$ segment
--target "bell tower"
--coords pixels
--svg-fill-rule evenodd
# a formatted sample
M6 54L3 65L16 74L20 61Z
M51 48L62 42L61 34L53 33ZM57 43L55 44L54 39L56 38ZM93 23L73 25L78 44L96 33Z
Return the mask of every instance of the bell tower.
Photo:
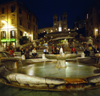
M67 19L67 13L65 11L62 16L63 17L62 24L62 31L67 31L68 30Z
M53 19L53 32L57 32L58 30L58 18L57 14L54 14Z

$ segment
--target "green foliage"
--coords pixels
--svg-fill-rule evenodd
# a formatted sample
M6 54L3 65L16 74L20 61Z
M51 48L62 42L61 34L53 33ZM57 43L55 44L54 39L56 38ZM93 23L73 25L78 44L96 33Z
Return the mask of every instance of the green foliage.
M23 37L19 39L20 46L21 45L26 44L29 40L27 36L23 36Z

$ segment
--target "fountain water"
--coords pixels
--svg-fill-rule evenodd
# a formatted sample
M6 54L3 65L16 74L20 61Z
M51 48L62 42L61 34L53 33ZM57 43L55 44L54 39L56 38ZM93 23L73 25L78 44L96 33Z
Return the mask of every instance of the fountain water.
M82 56L79 54L64 54L63 51L62 46L60 49L60 54L54 55L56 54L48 54L47 53L46 58L51 59L57 59L57 62L56 67L59 68L66 68L67 67L66 63L66 59L70 58L74 58Z

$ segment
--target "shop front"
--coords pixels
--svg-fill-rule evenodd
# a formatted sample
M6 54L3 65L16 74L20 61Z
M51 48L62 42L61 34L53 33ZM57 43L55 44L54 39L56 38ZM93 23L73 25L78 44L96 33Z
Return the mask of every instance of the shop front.
M5 48L9 47L7 46L12 46L14 49L16 46L16 39L14 38L10 38L12 39L1 39L1 45Z

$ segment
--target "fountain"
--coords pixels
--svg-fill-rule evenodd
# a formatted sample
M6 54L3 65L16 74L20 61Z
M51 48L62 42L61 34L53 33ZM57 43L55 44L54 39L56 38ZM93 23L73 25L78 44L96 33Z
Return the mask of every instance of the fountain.
M97 67L91 66L87 66L86 64L78 62L66 62L66 59L70 59L70 58L74 59L77 57L84 59L84 54L64 54L62 49L61 47L60 54L55 55L53 54L48 54L41 56L44 58L40 59L32 59L28 60L33 62L30 62L30 64L26 62L27 60L21 64L24 66L20 66L19 62L17 65L17 67L11 65L15 64L13 65L16 65L16 63L12 63L7 61L3 62L5 64L0 64L0 76L4 78L0 78L2 82L3 83L12 86L23 88L39 90L45 90L60 91L77 90L86 90L89 88L96 87L96 85L99 85L100 79L99 80L100 75L93 73L96 68ZM9 69L8 65L14 67L11 69ZM28 64L23 64L26 63ZM55 63L54 61L55 59ZM79 57L80 56L82 57Z
M59 68L66 68L67 67L66 63L66 59L72 58L76 59L74 58L79 57L82 55L80 54L64 54L63 52L63 48L61 46L60 50L60 54L54 55L56 54L46 54L46 58L51 59L57 59L57 62L56 67Z

